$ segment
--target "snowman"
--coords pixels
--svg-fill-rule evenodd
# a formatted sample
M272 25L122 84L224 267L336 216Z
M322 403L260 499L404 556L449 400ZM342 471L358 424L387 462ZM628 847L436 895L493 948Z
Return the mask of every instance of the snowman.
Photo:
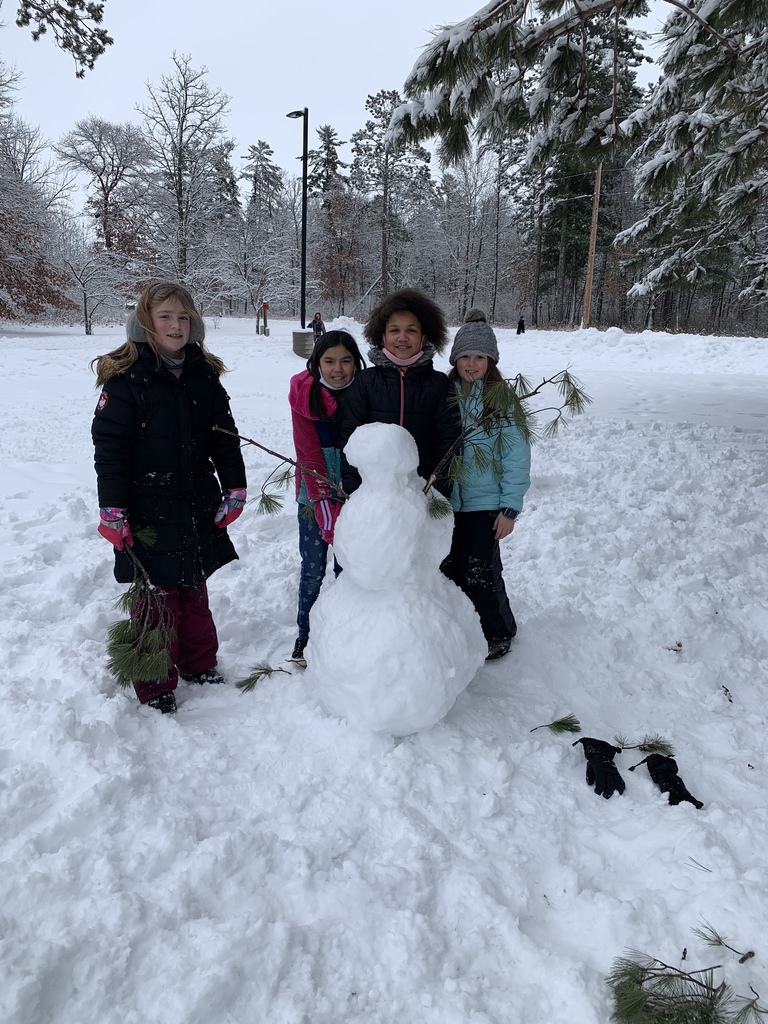
M346 458L361 472L362 484L345 505L335 528L335 552L344 570L334 582L324 587L312 611L312 629L308 651L308 678L327 710L371 731L401 736L432 727L444 717L485 660L487 645L471 601L438 568L451 546L451 518L435 519L429 516L422 481L417 475L418 451L411 434L398 425L374 423L357 427L345 448Z

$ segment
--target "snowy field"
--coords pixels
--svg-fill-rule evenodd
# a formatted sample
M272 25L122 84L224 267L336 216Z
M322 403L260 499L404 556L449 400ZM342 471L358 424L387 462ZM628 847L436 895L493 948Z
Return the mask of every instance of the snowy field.
M499 331L503 371L538 377L569 366L595 400L585 416L533 450L532 488L513 536L503 544L507 584L520 633L509 657L483 667L441 724L400 741L357 731L324 711L300 670L275 674L246 695L234 688L179 689L179 715L161 716L116 687L105 670L105 632L117 614L111 550L96 533L97 505L89 430L96 394L87 362L121 340L118 328L87 339L74 329L6 328L0 332L3 371L0 410L0 636L0 1021L17 1024L607 1024L611 1007L604 976L626 947L690 969L722 964L734 990L768 999L767 639L768 635L768 350L765 339L702 338L655 333ZM234 683L260 660L283 666L294 639L298 563L295 507L290 495L283 513L264 519L250 505L231 531L241 559L213 576L210 586L224 671ZM255 337L252 322L223 320L209 328L209 345L233 371L225 379L240 431L280 451L291 452L287 381L304 363L290 349L290 324L272 323L270 338ZM583 754L570 738L532 727L575 713L585 734L604 739L659 733L674 746L682 777L704 808L668 805L631 749L616 758L627 792L606 802L585 785ZM692 932L704 919L754 958L741 966L728 950L710 950ZM275 462L250 446L245 452L252 496Z

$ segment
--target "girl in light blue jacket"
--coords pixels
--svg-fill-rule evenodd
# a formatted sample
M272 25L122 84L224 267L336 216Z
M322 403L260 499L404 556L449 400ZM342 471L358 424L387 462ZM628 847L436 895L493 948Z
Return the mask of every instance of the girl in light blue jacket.
M518 429L509 419L498 414L485 419L478 425L485 412L485 392L487 385L504 380L497 367L499 355L496 337L481 311L473 310L457 333L449 359L453 368L449 374L457 395L464 439L461 474L454 482L451 499L455 515L451 549L441 568L470 598L479 616L489 649L487 660L495 660L507 654L517 630L504 585L499 541L512 533L516 519L523 507L523 498L530 485L530 446Z

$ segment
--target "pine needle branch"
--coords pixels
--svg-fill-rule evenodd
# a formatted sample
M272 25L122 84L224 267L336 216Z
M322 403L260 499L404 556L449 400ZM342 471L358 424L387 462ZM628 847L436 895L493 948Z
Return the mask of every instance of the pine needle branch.
M729 945L724 936L717 932L715 928L708 922L704 920L701 927L692 929L693 933L703 940L706 944L712 947L720 947L725 948L736 954L740 958L738 962L742 964L755 956L754 951L742 952Z
M157 533L154 527L140 525L132 530L134 540L139 540L145 547L149 548L153 547L156 542L157 537Z
M130 546L126 545L124 549L134 564L134 581L126 593L119 598L118 605L129 618L113 623L108 629L107 667L120 686L127 687L138 681L154 681L167 678L172 666L169 649L175 635L172 618L166 604L163 593L154 587L142 562ZM153 531L144 530L145 537ZM138 529L135 533L137 539L141 533Z
M437 519L444 519L452 514L452 505L442 497L433 493L430 493L427 504L427 511L430 518Z
M577 733L581 731L581 726L579 721L573 714L569 714L550 723L532 728L528 731L532 732L542 728L547 728L556 734L567 733Z
M758 1005L758 996L750 985L754 999L735 995L725 982L715 983L715 971L721 969L721 965L690 971L671 966L658 959L630 949L621 957L616 959L606 980L613 993L612 1024L752 1024L756 1024L768 1011Z
M254 440L214 424L213 430L227 434L255 447L278 459L283 463L300 469L304 475L310 475L319 480L328 484L336 494L343 498L349 497L340 484L319 473L308 468L291 458L273 450Z
M532 422L542 412L551 411L556 414L544 429L544 436L553 437L564 415L580 415L591 401L578 380L565 369L543 380L535 387L522 375L488 385L483 391L483 411L472 422L465 425L460 434L437 465L424 486L424 492L428 493L438 479L457 479L457 464L468 457L468 450L472 450L472 457L483 459L482 446L473 435L480 431L490 434L497 424L513 423L527 442L534 443L539 436ZM525 403L549 386L557 388L562 398L561 404L538 410L529 410ZM449 400L453 404L459 404L459 396L454 394Z
M674 749L672 745L658 734L649 735L647 733L639 743L630 743L621 735L614 736L614 744L622 749L636 749L646 753L655 753L670 757L674 757Z
M256 506L257 514L273 515L281 511L284 505L284 499L276 494L262 491L257 501Z
M244 693L252 691L263 679L272 676L274 673L281 672L292 676L291 672L281 667L274 668L268 662L261 662L254 665L249 676L237 683L236 687Z

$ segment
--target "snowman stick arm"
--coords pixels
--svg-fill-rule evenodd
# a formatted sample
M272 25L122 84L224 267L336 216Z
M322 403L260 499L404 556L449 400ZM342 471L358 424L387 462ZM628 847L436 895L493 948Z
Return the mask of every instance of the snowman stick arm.
M326 476L308 468L297 461L285 455L275 451L252 439L218 426L214 425L213 430L228 434L258 448L268 454L284 462L300 469L303 473L308 474L324 482L328 483L333 490L341 497L346 499L350 496L343 490L340 484L336 483Z

